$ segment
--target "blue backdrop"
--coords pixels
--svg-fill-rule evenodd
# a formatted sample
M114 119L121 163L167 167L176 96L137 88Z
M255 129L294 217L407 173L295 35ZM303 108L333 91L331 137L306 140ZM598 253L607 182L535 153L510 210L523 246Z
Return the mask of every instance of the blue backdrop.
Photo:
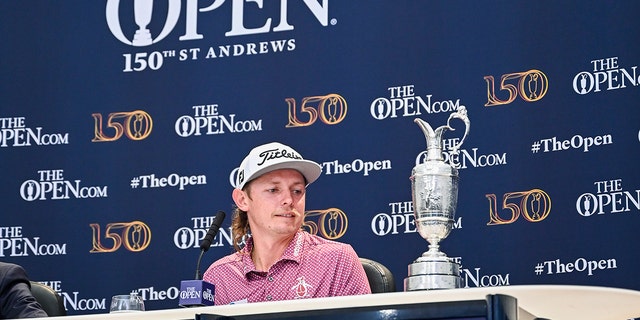
M111 295L138 290L150 310L176 307L179 282L194 277L198 246L217 210L232 211L231 185L237 166L252 146L280 140L323 165L323 176L308 188L308 231L353 245L359 255L382 262L394 273L400 290L409 264L427 249L427 243L415 231L409 176L414 165L424 159L425 138L413 118L421 118L437 128L462 105L467 108L472 127L459 156L450 155L450 148L461 136L463 130L447 131L444 142L446 159L460 168L460 187L455 229L442 243L443 252L462 261L465 287L541 284L576 284L640 289L639 260L634 249L640 217L640 178L637 167L640 142L638 11L638 2L562 1L306 1L134 0L83 1L6 0L0 2L0 184L2 188L2 214L0 220L0 260L23 264L33 280L47 283L63 295L69 314L107 313ZM232 251L228 217L211 250L204 257L202 269Z

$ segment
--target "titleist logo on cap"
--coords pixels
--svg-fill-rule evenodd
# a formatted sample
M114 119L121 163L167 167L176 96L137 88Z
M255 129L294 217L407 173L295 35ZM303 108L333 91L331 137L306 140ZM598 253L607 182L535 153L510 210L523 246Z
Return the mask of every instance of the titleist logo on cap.
M273 149L269 150L262 151L258 156L262 159L256 164L259 166L263 165L266 162L275 159L282 158L299 159L303 159L300 155L290 150L284 149Z

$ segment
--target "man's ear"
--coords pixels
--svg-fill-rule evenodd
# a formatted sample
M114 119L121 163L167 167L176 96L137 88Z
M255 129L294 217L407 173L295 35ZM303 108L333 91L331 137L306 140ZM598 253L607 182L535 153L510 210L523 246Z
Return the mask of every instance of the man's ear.
M248 211L248 196L246 192L242 190L238 189L234 189L232 193L232 197L236 205L240 210L244 211Z

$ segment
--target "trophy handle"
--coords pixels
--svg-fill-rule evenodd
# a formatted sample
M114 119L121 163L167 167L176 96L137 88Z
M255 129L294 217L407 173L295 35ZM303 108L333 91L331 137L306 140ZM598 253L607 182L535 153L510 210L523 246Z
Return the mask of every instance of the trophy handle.
M456 130L450 126L450 121L455 118L457 118L463 121L465 125L465 132L459 143L458 143L452 147L451 152L458 155L460 146L462 145L465 139L469 132L470 126L470 122L467 116L467 111L464 106L460 106L458 110L455 113L451 113L447 121L447 129L452 131Z
M465 124L465 133L458 143L451 148L451 152L454 154L458 154L460 148L469 132L470 126L470 122L467 116L467 109L461 105L455 113L451 113L447 121L447 124L439 127L434 130L427 122L419 118L415 118L413 122L417 123L422 130L426 139L427 149L427 160L443 161L441 146L442 134L448 129L455 132L455 128L451 127L450 123L452 119L457 118L462 120Z

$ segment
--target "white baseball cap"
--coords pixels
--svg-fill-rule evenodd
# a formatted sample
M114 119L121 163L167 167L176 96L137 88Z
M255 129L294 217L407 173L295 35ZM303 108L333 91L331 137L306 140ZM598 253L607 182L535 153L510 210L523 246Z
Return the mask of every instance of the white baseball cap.
M250 181L266 173L280 169L294 169L300 172L306 180L307 185L315 181L321 174L322 168L318 163L308 160L303 159L301 155L292 148L283 144L275 142L265 144L255 147L251 151L243 160L238 170L235 188L242 189Z

